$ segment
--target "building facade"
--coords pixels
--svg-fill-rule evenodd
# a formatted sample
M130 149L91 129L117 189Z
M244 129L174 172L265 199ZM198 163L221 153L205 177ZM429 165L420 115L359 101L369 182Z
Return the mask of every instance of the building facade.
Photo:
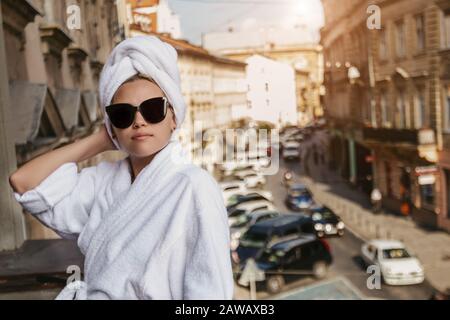
M172 38L179 39L182 37L181 30L180 19L178 15L173 13L169 5L168 0L117 0L117 4L119 11L119 20L121 25L124 26L124 30L126 37L131 37L142 34L150 33L168 33Z
M315 41L304 28L296 28L288 30L273 28L263 29L252 31L232 31L226 32L205 34L203 38L203 45L213 53L227 57L235 60L244 61L254 55L260 55L273 60L290 65L295 71L296 102L297 108L297 119L294 120L301 125L310 122L310 121L323 115L322 103L323 91L323 62L322 47L318 44L313 42Z
M449 27L447 2L422 0L406 1L339 1L323 0L326 22L322 32L322 43L324 50L326 95L325 108L333 134L330 152L336 157L335 165L345 177L368 193L376 186L382 191L385 207L411 217L420 224L433 227L448 228L445 169L447 143L445 119L445 80L448 76L448 59L445 35ZM369 29L367 22L370 17L367 8L371 5L376 5L381 18L381 26Z
M278 62L260 55L255 55L246 59L247 66L246 73L248 89L247 98L248 96L248 106L246 116L256 121L260 121L273 124L277 128L281 128L285 126L298 124L297 117L295 71L289 64Z
M14 0L1 1L3 34L2 40L5 51L5 61L1 68L7 72L9 104L3 103L1 108L9 108L9 122L14 124L9 127L9 141L3 143L13 144L16 153L13 167L19 166L33 157L91 134L98 129L102 122L102 118L98 100L98 83L99 75L107 56L117 42L123 40L119 27L115 2L111 0L83 1L79 0ZM24 234L23 239L39 239L57 237L52 231L44 227L29 215L25 215L23 226ZM104 159L119 159L122 155L114 152L103 154L78 165L80 169ZM19 246L21 242L16 242L15 247Z

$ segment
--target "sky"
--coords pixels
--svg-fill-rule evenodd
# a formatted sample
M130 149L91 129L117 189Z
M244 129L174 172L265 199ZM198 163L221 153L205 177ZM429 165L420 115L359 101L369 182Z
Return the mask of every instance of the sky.
M169 5L174 12L180 16L182 32L184 38L195 44L200 45L202 33L226 31L230 26L235 30L250 30L268 26L287 28L296 24L305 24L318 33L318 31L323 24L323 12L320 0L168 0Z

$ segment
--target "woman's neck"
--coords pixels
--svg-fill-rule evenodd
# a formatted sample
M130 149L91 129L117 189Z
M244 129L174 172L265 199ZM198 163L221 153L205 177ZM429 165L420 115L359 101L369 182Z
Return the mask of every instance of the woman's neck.
M144 168L151 162L156 154L146 157L140 158L129 156L128 159L131 168L132 180L132 184L136 178L142 170Z

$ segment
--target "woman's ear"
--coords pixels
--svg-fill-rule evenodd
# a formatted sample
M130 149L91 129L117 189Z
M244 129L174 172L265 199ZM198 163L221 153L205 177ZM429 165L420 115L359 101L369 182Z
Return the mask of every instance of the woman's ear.
M172 106L171 108L170 106L170 110L172 111L172 124L171 122L172 133L176 128L177 126L175 113Z

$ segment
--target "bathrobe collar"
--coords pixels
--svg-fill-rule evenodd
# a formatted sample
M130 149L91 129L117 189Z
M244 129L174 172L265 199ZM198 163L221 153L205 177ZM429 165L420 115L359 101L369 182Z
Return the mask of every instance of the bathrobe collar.
M112 188L117 187L116 191L110 193L116 195L118 199L113 199L109 212L105 212L104 219L93 236L89 239L79 236L79 247L86 256L85 268L90 269L95 268L95 257L106 240L115 229L123 227L125 221L140 213L135 208L155 195L170 179L176 173L191 164L179 141L169 141L169 142L138 175L133 183L131 183L131 176L128 163L122 161L121 165L126 166L126 170L120 170L122 175L125 171L129 178L125 178L125 183L129 186L128 190L123 190L123 184L119 181L120 186L113 186L117 183L113 183ZM80 239L89 240L81 243ZM91 274L97 274L94 270Z

